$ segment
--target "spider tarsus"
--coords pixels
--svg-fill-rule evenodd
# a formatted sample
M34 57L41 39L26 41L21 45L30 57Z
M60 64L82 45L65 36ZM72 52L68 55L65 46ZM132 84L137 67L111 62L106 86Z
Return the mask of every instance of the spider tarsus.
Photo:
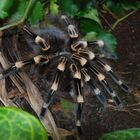
M77 103L76 117L76 123L77 129L80 135L82 134L81 123L81 117L83 105L83 103Z
M44 118L47 112L47 110L48 106L45 102L42 108L41 107L40 118L43 119Z
M126 85L125 85L123 82L120 86L122 90L126 92L127 93L131 93L131 89Z
M41 109L40 116L40 117L42 120L45 116L47 112L48 108L52 102L53 101L54 93L56 91L51 90L47 97L46 103L44 103Z
M116 96L112 97L112 98L116 106L120 108L123 106L121 101L118 96Z

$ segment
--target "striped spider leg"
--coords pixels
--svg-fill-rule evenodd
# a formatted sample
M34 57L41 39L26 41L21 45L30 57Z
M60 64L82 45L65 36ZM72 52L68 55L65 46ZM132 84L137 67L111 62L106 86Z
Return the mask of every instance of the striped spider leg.
M112 98L114 102L117 106L122 106L122 104L119 98L116 94L112 89L108 83L105 79L105 76L101 73L100 73L96 67L89 63L88 65L87 63L87 69L93 74L94 74L99 82L104 88L107 92Z
M115 83L119 85L122 90L128 93L130 92L130 90L127 86L127 85L124 84L115 74L112 69L109 65L104 63L103 61L96 57L95 60L97 64L98 62L98 66L99 64L102 68L103 66L103 68L109 76L113 79Z
M61 56L59 60L59 63L58 63L56 72L54 78L51 88L50 93L48 95L47 100L46 100L44 105L43 105L40 115L42 119L44 117L47 110L47 109L51 103L53 99L54 95L54 94L58 89L60 80L62 75L65 70L67 61L67 58L65 56Z
M41 64L46 64L50 61L49 60L48 56L44 55L38 55L34 57L33 58L21 61L14 62L16 63L14 64L2 73L0 75L0 79L3 79L11 75L13 75L20 71L23 67L26 67L27 65L36 64L36 65Z
M77 107L76 110L76 125L80 134L81 134L81 117L82 111L84 100L83 93L82 93L81 78L81 74L80 70L76 64L74 63L72 63L70 67L71 71L72 71L73 79L74 88L76 89L74 89L76 96Z
M79 36L78 32L75 26L76 25L73 25L67 16L63 15L62 14L61 19L66 23L67 27L67 31L69 36L69 43L71 44L76 41L77 41L77 40Z
M82 68L81 71L81 72L83 76L84 82L88 84L89 86L90 84L91 89L93 89L94 96L95 94L96 96L101 103L102 104L104 105L102 106L106 106L107 104L107 100L105 96L101 93L101 91L93 82L90 75L88 73L86 68Z

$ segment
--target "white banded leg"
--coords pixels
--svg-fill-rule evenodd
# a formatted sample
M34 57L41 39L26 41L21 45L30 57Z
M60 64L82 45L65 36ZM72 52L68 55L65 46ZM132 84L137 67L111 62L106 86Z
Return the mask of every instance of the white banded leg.
M81 73L79 69L76 64L73 63L73 65L72 63L70 67L73 75L74 86L75 88L75 93L77 97L77 102L79 103L83 103L84 101L84 100L81 87Z
M128 89L127 85L124 84L114 73L109 65L104 63L103 61L98 58L95 58L96 61L98 65L102 66L107 73L114 81L114 82L120 86L122 90L128 93L130 92L129 87Z
M94 52L93 52L86 48L79 48L77 52L79 52L77 53L83 56L87 59L89 60L93 60L95 57L95 56Z
M80 40L76 42L71 45L71 49L74 51L78 51L79 48L86 48L88 45L88 43L89 42Z
M26 25L24 25L23 30L30 36L34 39L35 43L40 45L42 47L41 50L44 51L48 51L50 49L50 45L45 39L31 31Z
M105 77L102 73L98 72L99 71L95 68L97 67L92 66L94 65L89 64L87 65L88 69L89 70L96 76L99 82L104 88L107 92L112 98L114 102L116 105L121 107L122 105L121 101L114 91L112 89L108 83L106 82Z
M72 52L73 51L77 53L90 60L92 60L96 57L95 56L94 52L90 51L87 47L88 46L88 42L86 41L80 41L82 40L78 41L75 43L71 45Z
M104 42L102 40L94 41L90 41L80 40L75 43L71 45L71 49L74 51L78 50L78 48L83 48L81 47L85 48L89 46L95 46L100 47L100 48L104 46Z
M81 125L81 116L83 107L83 103L77 103L76 112L76 126L80 135L82 134Z
M82 68L81 72L83 76L85 82L88 83L93 90L95 95L96 95L97 98L101 103L102 104L105 106L107 105L107 101L105 96L101 94L101 93L100 89L96 87L93 83L89 74L88 74L86 69L84 68Z
M81 74L79 69L76 64L71 64L71 66L70 66L73 76L74 85L75 89L75 92L77 100L77 104L76 117L76 125L78 129L79 133L82 133L80 132L81 128L81 120L82 106L84 102L84 98L82 93L81 84Z
M10 75L16 74L16 73L24 67L31 64L37 64L41 63L46 64L50 61L49 60L47 56L39 55L36 56L32 58L27 60L19 61L15 62L15 64L6 70L1 74L0 75L0 79L2 79L8 77Z
M57 66L57 70L55 74L53 82L51 88L51 90L47 97L46 103L44 103L44 104L41 111L40 116L43 117L45 116L47 109L52 102L54 97L55 92L57 91L59 86L60 80L64 71L65 71L66 64L67 62L67 58L62 56L61 56L59 60L59 64Z
M78 37L79 36L75 26L71 23L67 16L63 15L61 17L62 21L63 19L64 21L68 27L68 32L71 39L77 39Z
M73 61L80 63L81 66L83 66L87 63L87 59L86 59L79 54L77 53L73 53L71 57Z

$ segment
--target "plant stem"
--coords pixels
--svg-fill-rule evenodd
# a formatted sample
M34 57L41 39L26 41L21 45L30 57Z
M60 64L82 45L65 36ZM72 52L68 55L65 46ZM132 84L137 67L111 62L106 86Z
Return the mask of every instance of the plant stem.
M24 17L20 17L22 18L17 21L13 23L6 25L2 27L0 27L0 31L7 29L12 27L17 26L23 23L27 18L30 11L30 10L36 1L37 0L30 0L23 16Z
M118 19L118 17L107 7L104 3L103 5L103 9L105 10L110 14L111 14L114 19Z
M111 30L110 28L109 32L115 29L117 25L128 17L137 11L138 10L135 10L131 12L119 19L113 24Z

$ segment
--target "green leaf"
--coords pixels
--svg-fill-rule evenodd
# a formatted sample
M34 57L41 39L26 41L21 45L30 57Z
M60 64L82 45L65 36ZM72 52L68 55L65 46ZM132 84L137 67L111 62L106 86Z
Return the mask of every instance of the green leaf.
M124 15L125 13L125 12L122 6L121 2L119 2L115 3L114 1L106 0L105 3L106 5L116 16L120 17Z
M58 0L59 6L59 10L63 13L68 15L69 16L73 17L77 14L78 10L78 6L72 1L74 0Z
M91 41L95 40L97 36L97 32L88 32L84 37L83 39L87 41Z
M4 19L10 14L8 12L11 7L13 6L14 2L14 0L1 0L0 3L0 19Z
M29 20L30 24L34 24L38 21L42 19L43 19L44 15L44 11L43 6L40 2L41 1L37 1L33 7L28 18L28 22Z
M48 140L48 138L47 133L45 129L38 119L33 116L30 114L26 112L16 108L2 107L0 109L0 139L3 140Z
M137 0L137 6L139 10L140 8L140 2L138 1Z
M116 15L119 17L120 17L126 14L126 12L131 10L135 10L139 9L139 5L140 3L137 1L134 2L126 0L121 0L120 2L116 2L108 0L106 0L105 3L108 8Z
M96 22L101 26L101 23L99 18L98 13L96 9L89 7L91 8L84 9L86 10L81 11L76 15L81 18L86 18L92 20Z
M99 140L139 140L140 138L140 128L131 128L133 129L129 129L117 131L106 134L102 136Z
M121 2L123 9L127 11L134 10L138 9L137 4L136 2L130 2L127 0L128 1L125 0L123 2L122 0L122 4Z
M97 37L97 39L102 40L103 40L106 47L109 51L110 53L116 56L116 48L117 42L115 37L110 33L104 32L100 32Z
M80 28L83 33L84 33L93 32L91 31L96 32L101 32L103 30L98 23L94 21L89 19L84 18L80 20Z
M50 8L49 6L51 14L54 14L55 15L59 13L59 9L58 11L59 6L56 4L57 0L51 0L50 3Z
M26 7L27 9L27 4L28 4L27 0L19 0L17 4L16 3L16 7L14 7L14 11L13 14L11 14L9 19L8 22L13 22L17 21L23 17Z
M43 6L40 2L41 1L36 1L31 10L28 16L27 20L28 20L30 24L34 24L35 23L39 20L43 18L44 13ZM20 20L23 16L25 12L29 1L27 0L19 0L16 8L14 13L13 13L9 19L9 22L14 22Z
M5 11L0 11L0 19L6 19L4 18L8 17L8 13Z

